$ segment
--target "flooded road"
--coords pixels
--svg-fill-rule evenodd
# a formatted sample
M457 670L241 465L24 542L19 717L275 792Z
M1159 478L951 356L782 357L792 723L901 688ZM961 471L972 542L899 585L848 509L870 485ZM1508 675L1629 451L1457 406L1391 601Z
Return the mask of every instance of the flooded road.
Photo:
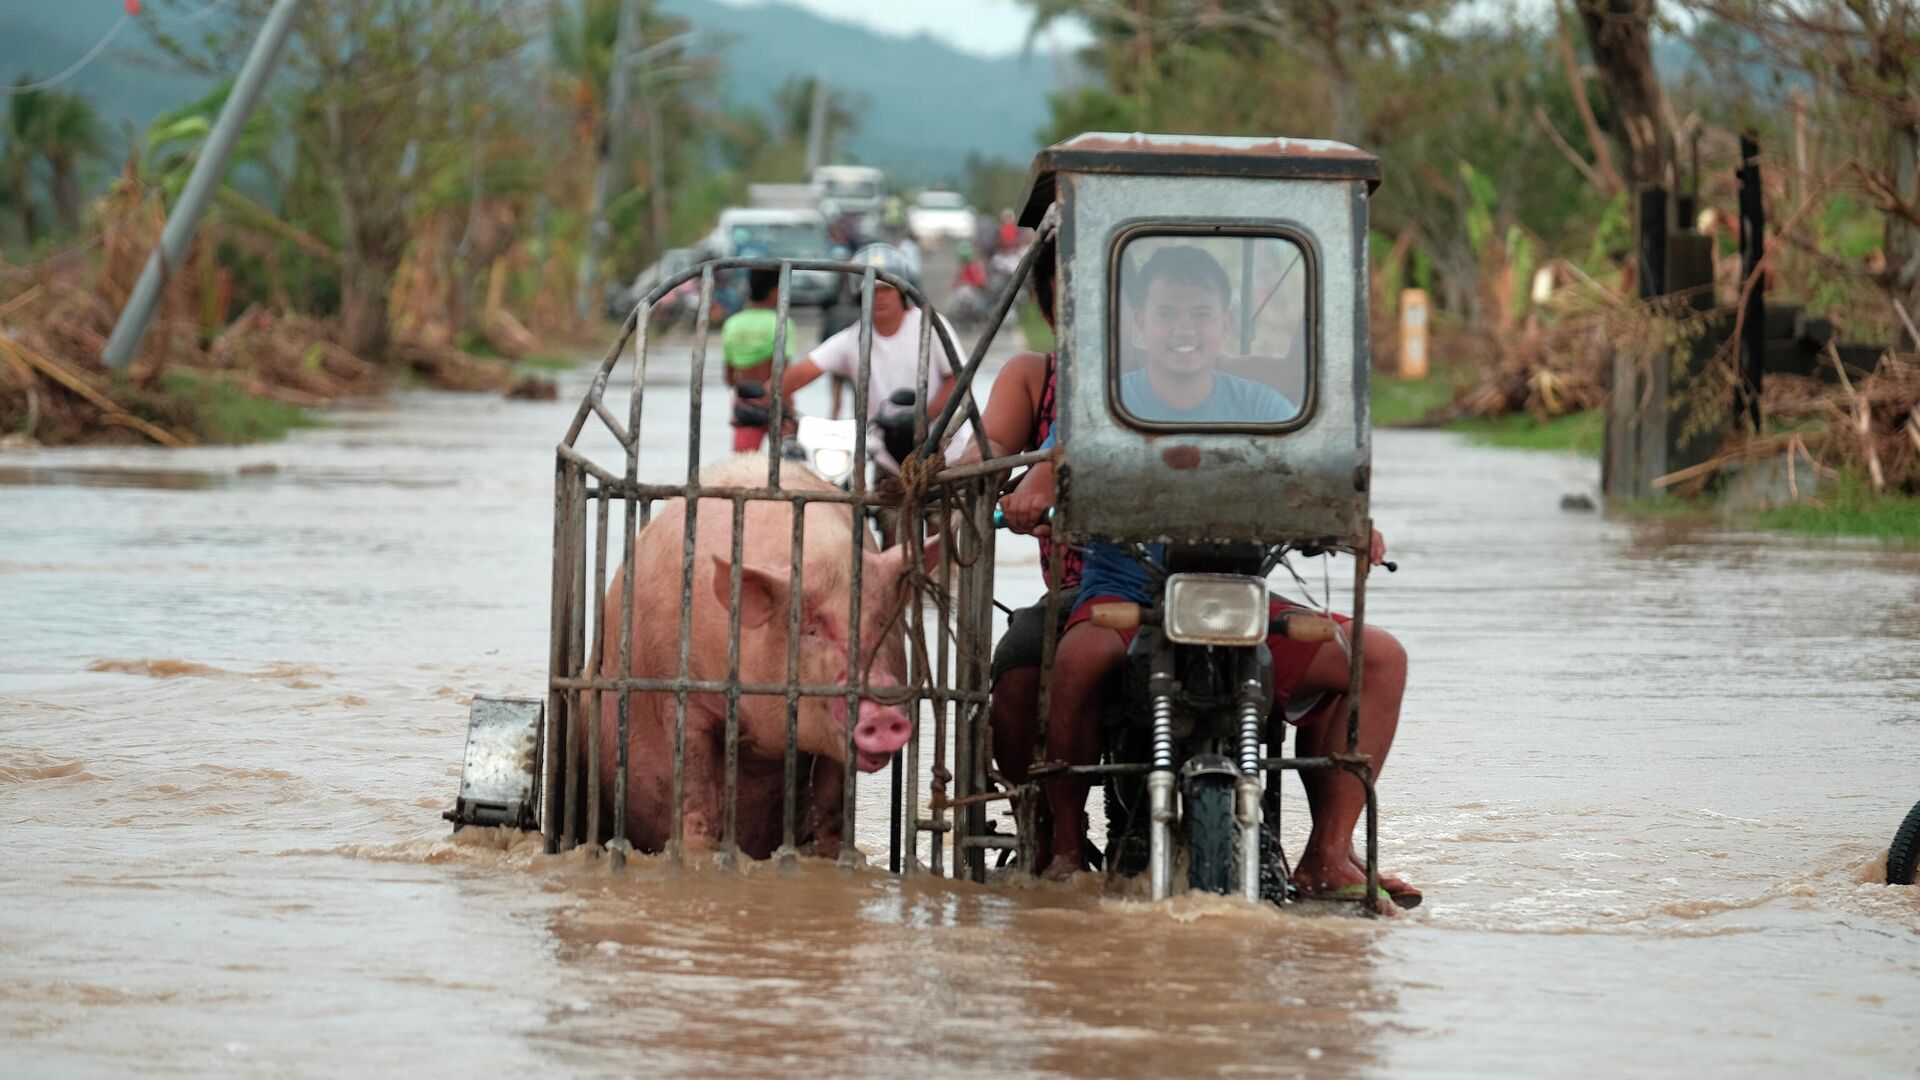
M1369 616L1400 634L1415 659L1401 736L1382 784L1384 864L1426 889L1426 906L1394 922L1304 916L1191 898L1156 907L1082 886L977 886L835 869L676 872L643 858L624 875L490 832L447 836L470 694L540 692L545 674L553 447L577 401L578 373L555 405L422 393L343 413L281 445L223 449L50 451L0 458L0 809L8 867L0 877L0 1075L381 1075L540 1068L544 1075L1159 1076L1799 1073L1912 1076L1911 1020L1920 997L1920 892L1874 885L1892 828L1920 793L1920 553L1609 521L1557 509L1561 494L1594 486L1592 462L1473 447L1443 433L1385 432L1376 437L1377 517L1403 570L1376 579ZM1003 550L1003 601L1023 603L1039 586L1025 549ZM675 444L670 398L649 399L649 441ZM884 851L884 813L861 812L863 847Z

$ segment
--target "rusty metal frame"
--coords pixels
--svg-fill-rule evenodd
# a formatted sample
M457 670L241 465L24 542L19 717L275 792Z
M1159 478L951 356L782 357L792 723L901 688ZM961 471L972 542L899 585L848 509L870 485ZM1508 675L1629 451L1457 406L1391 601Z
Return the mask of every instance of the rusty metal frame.
M1036 454L943 470L940 449L965 424L984 448L984 427L971 388L993 334L988 332L963 360L943 320L923 317L918 352L915 451L902 466L906 497L877 492L866 483L867 440L857 439L851 491L783 487L777 441L783 420L791 282L794 270L827 270L857 278L862 296L854 416L865 416L871 371L873 289L885 283L931 314L935 311L915 285L871 266L833 260L730 258L701 264L656 285L633 310L594 375L557 450L547 720L541 748L541 828L550 853L588 844L622 867L633 848L627 829L635 693L671 695L673 703L672 794L665 852L674 860L684 859L687 720L691 695L724 698L723 801L717 857L724 864L737 857L741 698L770 697L786 701L780 860L797 857L798 715L802 698L843 697L856 717L860 699L907 706L915 733L892 764L895 796L887 862L902 873L943 872L949 850L955 874L977 868L967 839L984 828L984 817L966 801L986 786L987 657L991 647L994 537L991 518L998 480ZM702 485L703 391L715 275L742 270L779 271L768 471L763 487ZM848 674L845 685L808 684L799 675L800 608L807 507L815 502L846 506L853 516L849 611ZM758 501L792 505L786 678L779 682L747 682L740 671L742 548L747 507ZM865 521L879 509L900 509L899 537L917 557L936 533L943 539L940 562L903 610L908 649L904 686L867 685L873 643L860 642L863 555L871 551ZM656 480L662 461L642 457L643 406L650 376L648 334L653 308L669 293L697 276L700 286L688 395L688 432L680 480ZM679 645L674 671L634 675L633 621L637 587L634 564L638 533L653 519L657 505L676 498L683 502ZM691 650L695 540L701 513L730 512L732 541L725 678L694 678ZM855 860L857 785L850 721L843 784L842 861ZM935 339L957 382L946 409L935 419L925 409ZM618 463L597 463L580 443L590 421L597 421L621 449ZM618 416L605 395L621 357L632 358L628 409ZM603 673L608 618L619 619L617 674ZM931 790L919 789L923 720L931 722ZM613 723L612 790L603 790L602 728ZM996 329L1016 299L1032 254L997 303ZM619 604L607 605L610 553L619 586ZM618 540L611 536L616 502L626 511ZM930 836L929 860L921 861L920 835ZM617 705L603 716L606 691Z

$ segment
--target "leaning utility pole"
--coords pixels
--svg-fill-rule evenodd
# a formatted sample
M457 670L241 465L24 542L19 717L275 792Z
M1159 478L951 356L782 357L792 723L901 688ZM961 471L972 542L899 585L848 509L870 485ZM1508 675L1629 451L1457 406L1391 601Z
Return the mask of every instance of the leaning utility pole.
M299 0L278 0L266 18L183 191L112 332L101 357L105 366L121 370L132 364L147 331L160 291L173 268L179 265L230 160L242 130L257 103L289 35Z
M589 233L578 269L575 310L576 320L585 321L589 316L600 254L611 229L604 216L615 163L616 136L624 124L631 78L629 74L632 48L638 33L639 0L622 0L607 99L597 148L598 162L592 193L592 208Z
M826 148L826 131L830 90L824 72L818 72L814 77L807 136L805 166L810 179L813 170L824 164Z

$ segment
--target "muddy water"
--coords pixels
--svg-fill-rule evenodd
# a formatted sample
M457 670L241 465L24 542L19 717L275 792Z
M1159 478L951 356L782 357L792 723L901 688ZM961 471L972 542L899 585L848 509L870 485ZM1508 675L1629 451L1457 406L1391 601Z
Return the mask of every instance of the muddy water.
M469 694L537 691L544 676L551 453L571 408L420 393L267 448L45 452L0 460L0 958L0 1075L401 1073L538 1068L551 1074L748 1075L1420 1075L1796 1072L1911 1075L1911 1022L1920 992L1920 892L1873 885L1891 828L1920 792L1911 763L1920 721L1920 555L1613 522L1557 510L1559 495L1593 485L1589 462L1472 448L1440 433L1383 433L1377 441L1378 517L1404 568L1370 594L1374 617L1402 634L1416 661L1402 735L1383 783L1385 862L1427 889L1427 906L1391 924L1248 910L1222 900L1146 905L1096 887L967 886L810 865L798 874L681 872L641 859L625 877L494 834L446 835ZM1003 553L1004 599L1018 603L1037 586L1019 548ZM681 446L664 397L646 437ZM863 811L863 845L879 852L881 813Z

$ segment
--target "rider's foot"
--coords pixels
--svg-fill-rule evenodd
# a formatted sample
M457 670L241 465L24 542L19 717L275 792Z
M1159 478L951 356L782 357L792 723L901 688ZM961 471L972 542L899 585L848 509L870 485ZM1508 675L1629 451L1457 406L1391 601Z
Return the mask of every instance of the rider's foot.
M1379 884L1391 897L1395 905L1407 910L1419 906L1423 899L1422 893L1399 875L1381 870L1379 874ZM1365 861L1355 853L1350 852L1349 859L1365 880Z
M1041 877L1052 882L1062 882L1070 880L1074 875L1087 871L1088 867L1085 863L1066 856L1058 856L1048 863Z
M1314 899L1362 901L1366 898L1366 873L1364 864L1355 860L1350 851L1345 858L1316 858L1309 852L1295 869L1291 882L1303 898ZM1383 874L1372 907L1380 914L1397 914L1400 902L1396 893L1404 892L1416 898L1419 894L1398 877Z

